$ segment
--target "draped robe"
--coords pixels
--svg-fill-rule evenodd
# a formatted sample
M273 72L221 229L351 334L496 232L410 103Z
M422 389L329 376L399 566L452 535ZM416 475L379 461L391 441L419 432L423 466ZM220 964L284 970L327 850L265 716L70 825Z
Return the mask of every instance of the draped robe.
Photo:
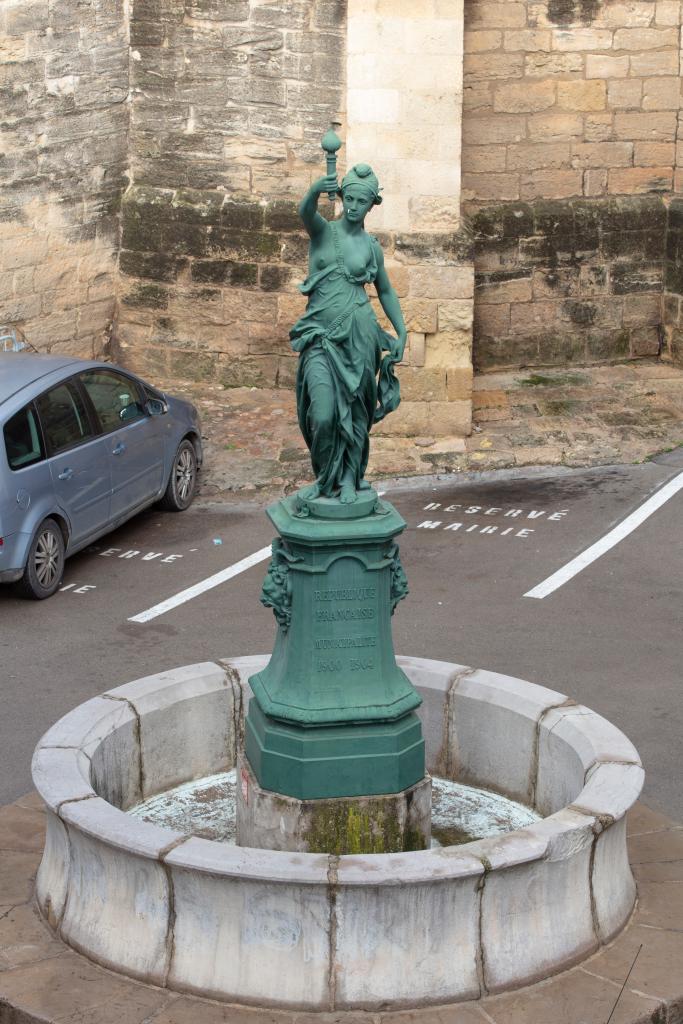
M310 451L313 468L322 494L330 497L339 490L342 477L349 471L356 489L362 487L369 454L369 436L372 425L397 408L400 401L399 384L394 372L395 358L389 352L393 339L379 325L365 289L365 285L375 281L378 271L378 241L370 235L371 259L361 273L351 274L345 263L336 223L331 221L336 260L320 271L311 274L299 289L309 298L306 311L290 332L292 348L300 354L296 386L298 418L302 433Z

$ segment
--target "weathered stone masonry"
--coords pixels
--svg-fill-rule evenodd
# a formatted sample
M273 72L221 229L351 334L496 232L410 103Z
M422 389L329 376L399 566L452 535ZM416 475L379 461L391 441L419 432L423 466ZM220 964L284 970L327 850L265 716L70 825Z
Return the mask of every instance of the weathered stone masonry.
M291 386L296 365L288 340L288 329L306 305L296 286L306 275L307 247L296 212L297 200L321 166L320 129L337 116L344 99L344 8L333 0L304 0L283 5L232 0L135 0L131 17L131 147L133 184L123 203L120 301L116 337L121 357L144 372L220 380L226 386Z
M296 365L287 334L305 303L296 286L306 274L307 243L296 214L297 199L324 167L318 140L331 119L341 121L346 143L340 164L370 158L387 190L368 227L380 237L411 331L402 378L404 404L381 430L404 435L462 435L470 429L472 370L602 361L658 354L681 361L683 277L680 117L681 2L670 0L465 0L453 0L7 0L0 11L0 322L18 324L36 346L86 354L105 352L152 377L207 380L233 386L292 386Z
M683 199L673 199L668 207L663 312L664 344L666 353L672 361L683 365Z
M120 198L126 183L128 111L128 41L122 0L7 0L0 7L0 323L20 326L35 346L86 355L103 352L115 309L115 273L118 250Z
M620 198L551 200L483 207L471 217L476 236L477 280L475 363L478 369L593 362L659 354L664 257L667 210L660 196Z
M297 365L287 334L306 304L296 285L306 277L307 245L296 210L300 196L325 167L319 139L329 121L338 117L348 138L339 166L371 158L386 189L386 202L373 212L369 228L381 237L390 274L401 299L411 337L402 373L402 409L378 428L383 434L469 433L471 418L473 272L468 242L458 234L462 87L462 0L452 0L440 14L431 2L418 5L310 0L282 5L243 0L136 1L131 12L133 185L124 198L119 311L115 341L121 358L144 372L218 380L226 386L292 386ZM320 209L331 217L335 208L323 198ZM434 75L440 75L441 92L434 96Z
M463 195L476 243L475 366L482 370L526 365L600 361L658 354L663 343L662 293L664 289L666 204L672 190L681 188L679 129L680 111L680 3L676 0L513 0L507 3L473 0L466 5Z

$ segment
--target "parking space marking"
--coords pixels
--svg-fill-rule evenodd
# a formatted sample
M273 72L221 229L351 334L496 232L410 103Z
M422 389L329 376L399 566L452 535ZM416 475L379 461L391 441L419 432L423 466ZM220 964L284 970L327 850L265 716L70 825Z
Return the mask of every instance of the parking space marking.
M224 583L255 565L265 561L273 553L269 544L268 547L254 553L203 580L154 606L131 616L128 623L147 623L186 602L191 600ZM115 556L119 558L132 558L138 556L141 552L132 550ZM117 548L111 548L99 553L103 556L111 556L123 549ZM142 556L142 561L151 561L159 555L155 552ZM169 555L167 559L162 557L162 561L171 561L183 555ZM386 494L386 490L380 490L379 497ZM191 548L192 552L198 548Z
M553 593L614 547L637 528L683 488L683 472L672 479L598 541L523 596L532 598L542 599Z
M167 554L163 552L155 551L148 551L143 554L142 550L134 549L125 549L116 547L112 547L98 553L99 557L112 557L124 560L138 559L141 557L142 562L150 562L160 558L160 563L171 564L184 557L179 553L175 553Z
M182 604L191 600L229 580L270 557L272 552L271 544L234 564L165 600L149 609L131 617L128 621L138 623L145 623L172 610Z
M70 592L70 593L79 595L88 593L97 589L97 585L93 585L74 583L64 584L63 582L58 589L58 593Z
M168 599L128 619L128 621L143 624L162 615L233 578L252 567L264 561L272 555L272 547L268 546L246 557L233 565L182 591ZM138 556L141 552L132 550L115 556L119 558L132 558ZM123 549L112 548L100 553L104 556L111 556ZM143 561L150 561L153 557L157 557L156 552L143 556ZM171 561L183 556L174 555L160 561ZM379 491L378 496L383 496L387 491Z

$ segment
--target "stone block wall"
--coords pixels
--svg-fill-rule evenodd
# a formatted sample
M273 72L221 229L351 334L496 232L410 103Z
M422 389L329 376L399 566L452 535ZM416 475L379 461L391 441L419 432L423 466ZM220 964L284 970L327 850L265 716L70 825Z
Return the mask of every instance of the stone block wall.
M663 300L664 354L673 362L683 366L683 199L673 199L668 207L667 216L665 278Z
M344 107L345 7L343 0L292 0L285 4L252 0L131 0L131 66L132 98L131 147L134 187L124 196L116 345L121 359L143 372L219 381L226 386L291 386L296 367L287 332L306 304L296 285L306 277L307 245L295 207L312 180L324 173L324 157L319 145L322 132ZM333 205L323 201L320 210L332 214Z
M660 197L682 186L677 150L681 85L679 74L681 4L676 0L470 0L466 7L464 123L463 130L463 198L477 237L477 280L474 353L478 369L616 358L658 354L662 320L656 311L663 284L664 254L663 235L658 248L656 231L666 218Z
M474 287L471 246L460 230L461 208L460 204L463 62L463 0L349 0L347 14L347 163L371 160L385 190L382 204L373 210L367 228L381 236L388 273L399 295L410 338L400 373L402 399L400 408L375 428L377 433L393 436L462 436L471 430L472 342ZM387 330L393 331L376 301L377 314Z
M298 195L310 184L311 171L320 167L320 123L325 127L344 102L345 0L179 0L131 0L130 12L132 109L131 156L134 182L169 188L186 187L277 197L283 192Z
M401 404L398 410L374 428L374 433L390 436L467 436L471 431L472 407L472 330L474 299L474 272L470 240L462 233L451 234L417 233L383 233L381 237L385 252L388 271L399 296L409 332L404 363L397 368L401 386ZM374 303L379 320L388 332L392 330L376 299Z
M680 105L680 2L674 0L512 0L506 3L470 0L466 9L465 104L463 175L464 198L472 202L549 199L671 191L673 186L678 112Z
M116 343L118 357L145 373L213 380L225 386L292 387L297 364L287 334L306 304L296 285L306 277L308 242L295 209L311 181L325 173L320 138L331 119L340 118L347 144L340 154L339 172L357 161L373 161L385 190L385 202L370 213L367 228L380 236L390 277L400 295L410 336L406 365L402 367L402 408L379 428L387 434L468 434L471 420L473 277L468 241L458 235L463 37L462 1L446 4L425 0L418 5L368 0L292 0L286 4L248 0L133 0L131 11L132 100L131 143L133 186L124 196ZM336 208L323 197L320 212L333 217Z
M386 189L386 201L367 221L385 248L388 269L404 307L410 335L402 376L404 404L380 429L405 435L468 432L473 358L477 370L605 361L658 354L680 359L679 191L683 191L683 142L680 138L681 2L675 0L453 0L6 0L0 9L0 323L16 323L36 346L88 354L106 352L149 375L217 381L227 386L291 386L296 368L287 333L305 305L296 286L306 275L307 243L295 210L302 193L324 167L319 138L331 119L341 119L346 143L339 163L372 160Z
M553 200L485 206L472 215L477 271L475 314L475 365L479 371L526 366L599 362L659 354L666 209L661 195L613 198Z
M116 339L121 359L140 372L161 377L211 381L225 386L292 387L297 363L287 333L305 307L305 300L295 285L305 277L307 238L302 237L295 201L282 199L229 198L219 190L163 189L137 184L124 196L119 313Z
M374 229L444 233L458 230L460 223L461 139L463 71L463 0L348 0L347 84L348 130L348 163L372 159L386 193L382 206L373 212Z
M128 111L128 44L123 0L5 0L0 7L0 323L21 328L34 347L88 356L104 352L114 312L119 199L126 182Z

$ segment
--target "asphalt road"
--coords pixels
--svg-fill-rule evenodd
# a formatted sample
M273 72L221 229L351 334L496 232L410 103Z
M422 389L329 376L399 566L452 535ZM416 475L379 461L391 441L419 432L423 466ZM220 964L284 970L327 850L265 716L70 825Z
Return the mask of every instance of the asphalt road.
M412 592L393 619L396 652L447 660L519 676L564 692L614 721L637 745L647 770L645 801L683 822L683 790L681 786L683 570L682 549L683 489L623 541L541 601L523 595L598 540L683 469L683 453L677 452L643 465L572 471L530 471L386 484L386 494L408 522L400 549ZM8 588L0 588L0 680L3 688L0 727L0 805L31 789L30 757L38 738L54 721L83 700L135 678L178 665L270 650L274 636L274 617L258 602L265 561L143 623L129 619L265 547L273 534L262 507L247 505L196 506L183 515L147 512L68 562L62 591L46 602L23 602Z

